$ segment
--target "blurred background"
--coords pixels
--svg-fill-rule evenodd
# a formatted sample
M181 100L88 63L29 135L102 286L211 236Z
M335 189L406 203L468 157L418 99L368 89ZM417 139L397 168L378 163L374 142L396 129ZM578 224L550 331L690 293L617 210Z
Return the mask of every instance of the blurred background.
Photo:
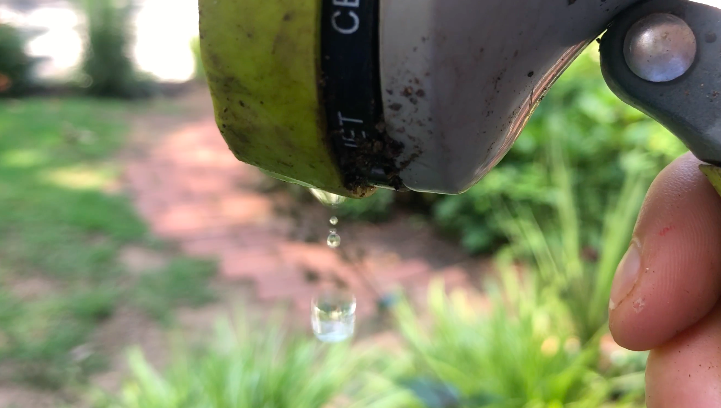
M0 407L236 408L375 407L643 407L643 376L646 354L626 351L615 344L607 332L607 304L613 272L627 247L640 204L653 177L686 148L665 130L612 95L601 78L595 44L576 61L546 97L510 153L493 172L463 196L447 196L381 191L368 199L350 201L334 210L320 205L305 189L267 178L253 168L235 160L217 130L199 56L195 0L0 0ZM309 326L310 299L327 285L348 289L357 297L357 329L353 341L331 347L315 340ZM336 251L327 247L328 219L335 214L343 244Z

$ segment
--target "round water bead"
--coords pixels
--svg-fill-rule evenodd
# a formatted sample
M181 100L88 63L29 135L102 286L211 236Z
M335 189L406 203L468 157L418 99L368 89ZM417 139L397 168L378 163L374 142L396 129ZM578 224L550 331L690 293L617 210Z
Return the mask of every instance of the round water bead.
M349 339L354 334L355 324L356 299L351 293L340 290L328 290L320 294L312 299L311 308L311 322L314 334L320 341L331 343L340 342Z
M336 206L341 204L346 201L346 197L327 192L319 189L311 188L310 191L314 197L315 197L323 204L327 206Z
M337 225L339 221L337 217L336 216L332 216L329 221L331 225Z
M330 230L330 232L327 238L327 245L331 248L337 248L340 246L341 242L341 238L337 233L335 230Z

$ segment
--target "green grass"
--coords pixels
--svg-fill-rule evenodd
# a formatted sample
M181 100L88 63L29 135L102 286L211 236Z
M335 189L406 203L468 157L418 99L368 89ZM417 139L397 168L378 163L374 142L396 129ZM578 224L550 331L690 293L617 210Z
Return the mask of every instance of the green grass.
M127 244L151 246L153 239L125 196L105 192L104 187L119 175L118 164L111 160L123 143L129 130L128 119L139 107L118 102L83 99L49 100L30 100L0 102L0 367L10 367L14 379L29 381L36 386L59 387L85 379L87 374L104 365L103 357L78 358L72 350L89 342L99 323L109 318L120 304L129 303L167 321L172 307L182 304L197 304L210 298L205 282L212 273L212 266L190 259L176 258L163 270L135 279L128 275L118 259L118 251ZM41 280L48 288L36 296L19 293L18 285L29 279Z
M173 307L184 305L198 306L214 299L214 293L206 285L207 280L215 274L214 264L208 261L185 258L179 258L174 260L163 270L143 276L139 281L134 293L135 303L153 316L166 322L173 317L169 314Z
M257 322L251 325L244 321L220 321L212 341L198 349L181 346L177 347L172 361L162 373L157 372L137 349L129 353L129 364L132 374L117 397L101 395L97 406L111 408L325 408L332 406L351 408L419 408L416 399L408 392L401 389L386 378L392 364L382 363L376 350L351 350L348 344L327 345L306 336L281 330L280 320L273 320L259 331Z

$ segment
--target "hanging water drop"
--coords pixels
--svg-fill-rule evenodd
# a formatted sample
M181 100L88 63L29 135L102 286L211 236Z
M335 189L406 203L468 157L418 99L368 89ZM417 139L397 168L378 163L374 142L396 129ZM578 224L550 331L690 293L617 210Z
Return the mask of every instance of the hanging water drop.
M347 292L339 290L330 290L322 293L312 299L311 306L311 321L314 334L320 340L324 342L334 343L343 341L348 339L354 334L355 324L356 299L353 295Z
M337 225L339 221L337 217L336 216L332 216L329 221L331 225Z
M311 188L310 191L314 197L315 197L323 204L327 206L336 206L341 204L346 201L346 197L327 192L319 189Z
M330 248L334 248L334 249L339 247L341 243L341 238L337 233L336 229L331 229L327 238L327 244Z

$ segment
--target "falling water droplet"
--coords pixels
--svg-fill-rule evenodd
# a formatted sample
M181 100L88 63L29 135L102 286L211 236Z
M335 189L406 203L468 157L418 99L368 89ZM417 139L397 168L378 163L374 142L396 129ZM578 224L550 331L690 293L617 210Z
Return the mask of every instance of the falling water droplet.
M340 342L351 338L355 329L355 321L356 299L350 292L337 290L333 291L327 291L313 298L311 302L311 324L316 337L321 341L331 343ZM336 207L346 201L346 197L330 193L317 189L310 189L311 193L324 205ZM340 247L341 239L335 228L330 228L326 244L333 249ZM340 220L334 215L329 221L332 226L336 226Z
M354 334L355 324L355 320L356 300L354 296L347 292L339 290L330 290L322 293L312 299L311 306L311 321L313 330L316 337L323 342L335 343L349 339Z
M336 229L331 229L327 238L327 244L330 248L334 248L334 249L339 247L341 243L341 238L337 233Z
M346 197L327 192L319 189L311 188L310 191L321 203L327 206L336 206L341 204L346 201Z

